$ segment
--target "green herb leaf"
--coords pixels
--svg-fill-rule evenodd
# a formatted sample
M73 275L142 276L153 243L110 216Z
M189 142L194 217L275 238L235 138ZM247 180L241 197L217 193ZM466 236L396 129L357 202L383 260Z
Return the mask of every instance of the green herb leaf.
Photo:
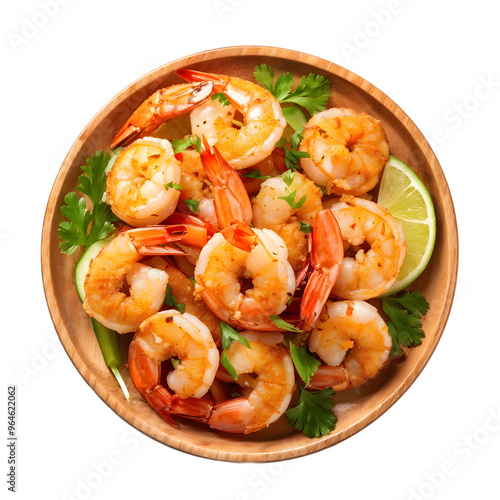
M299 403L296 407L288 409L285 413L286 419L290 425L294 426L297 430L302 431L305 436L312 439L327 435L335 429L337 419L332 411L335 404L335 393L332 388L327 388L320 391L307 391L299 382L300 394Z
M300 167L300 158L306 158L310 157L310 154L304 151L299 151L287 148L283 145L287 142L285 138L281 138L276 144L276 147L281 147L285 152L285 161L286 165L289 170L298 170ZM292 134L291 140L293 139L295 145L298 145L302 139L301 135Z
M279 147L282 148L287 141L286 137L282 137L276 142L275 147Z
M89 197L94 206L103 201L103 196L106 191L106 167L110 159L109 153L104 154L103 151L98 151L86 160L86 165L82 166L81 168L84 174L80 175L78 179L79 185L76 189Z
M290 94L293 83L293 74L289 72L285 74L279 74L273 90L272 92L273 94L279 102L284 102Z
M247 339L242 335L238 333L229 325L223 321L220 321L220 328L222 341L222 345L223 349L230 349L231 346L234 340L242 344L246 347L252 349Z
M305 346L297 346L292 340L289 344L290 354L297 372L304 382L305 386L307 386L316 371L321 364L321 362L309 354Z
M180 365L181 361L177 358L172 357L170 359L175 370Z
M194 286L196 286L196 281L194 277L189 277L190 282L191 281Z
M400 345L407 347L420 345L425 335L422 329L422 323L420 318L427 313L429 306L423 295L419 292L408 292L398 297L382 297L382 304L384 312L389 316L390 320L387 324L393 341L391 355L400 355L404 353Z
M291 91L293 84L293 75L290 73L283 73L279 74L274 85L274 72L272 68L264 63L255 68L254 75L255 79L275 96L280 103L290 102L306 108L308 112L312 115L325 109L328 99L331 95L330 86L330 81L321 75L311 73L307 76L302 76L295 90Z
M228 352L224 349L221 354L220 358L220 362L229 373L233 379L233 380L237 381L238 377L236 372L233 366L229 360L227 353Z
M302 109L294 105L283 108L283 115L287 122L290 127L295 131L297 131L302 128L307 124L308 120L305 114Z
M182 186L172 181L173 182L171 182L164 184L165 188L167 189L171 189L182 190L183 188Z
M195 200L189 199L187 199L183 201L189 209L194 212L199 213L199 208L200 202Z
M199 155L201 152L201 136L200 138L197 134L196 137L195 135L196 139L193 141L192 141L196 151Z
M64 199L66 205L61 207L61 211L63 215L71 220L72 222L64 221L59 224L58 235L61 241L59 247L62 253L72 255L80 245L87 247L87 238L88 228L92 220L92 216L86 207L86 202L84 198L79 199L75 192L69 192Z
M291 147L295 150L297 150L303 138L303 131L304 131L303 127L300 127L290 138L290 143Z
M300 158L306 158L310 157L310 153L303 151L297 151L293 150L283 147L285 151L285 162L288 169L296 170L300 168Z
M312 226L309 224L302 221L300 221L300 225L299 230L300 231L306 234L308 234L312 232L313 226Z
M265 87L268 90L273 94L274 86L273 82L274 78L274 72L272 68L266 64L262 64L255 67L254 76L255 80Z
M398 333L393 323L389 321L387 325L392 340L392 344L390 352L390 357L397 356L402 356L406 354L399 344Z
M430 307L424 296L418 291L412 292L407 292L402 295L394 297L388 297L384 298L385 301L391 303L396 303L400 305L408 310L416 316L423 316L426 314Z
M293 170L288 169L282 174L281 175L281 176L285 183L288 188L290 188L294 178L294 174L295 175Z
M292 325L279 317L279 316L275 315L271 315L270 318L273 322L275 325L284 330L290 331L293 332L301 332L301 330Z
M257 169L255 169L251 172L246 174L242 174L242 176L249 178L253 178L265 180L269 179L272 176L263 176L259 170Z
M282 199L287 202L292 209L296 209L301 208L304 204L307 198L306 194L296 202L295 201L296 194L296 190L292 191L291 193L288 187L285 188L286 196L279 196L278 199Z
M330 89L330 81L321 75L310 73L307 77L303 76L300 80L294 92L292 92L280 102L292 102L301 106L305 107L310 114L313 115L325 109L328 99L331 94Z
M59 223L58 235L61 241L59 245L61 252L65 254L72 254L80 246L88 247L95 242L105 238L114 230L113 222L118 220L111 210L110 206L103 201L106 189L106 168L111 156L100 151L88 158L86 164L81 167L84 173L78 177L79 185L75 188L80 192L88 196L92 204L92 212L87 207L86 200L78 197L74 191L69 193L64 197L65 204L61 208L61 213L70 220Z
M184 303L178 303L175 297L172 292L172 288L171 284L167 284L166 292L164 301L165 305L176 309L183 314L185 312L186 306Z
M201 138L195 134L194 138L191 134L181 139L175 139L171 141L172 146L174 154L180 153L190 147L194 147L199 154L201 151Z
M190 136L186 136L185 138L181 139L175 139L171 141L171 146L172 144L174 154L177 154L182 152L193 145L192 142L192 137Z
M231 104L230 100L221 92L212 95L211 100L218 100L221 104L223 106L227 106Z

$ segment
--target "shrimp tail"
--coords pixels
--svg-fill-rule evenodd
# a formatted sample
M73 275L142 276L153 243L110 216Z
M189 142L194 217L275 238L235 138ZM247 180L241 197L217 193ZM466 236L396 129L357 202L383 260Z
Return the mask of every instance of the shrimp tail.
M153 94L141 104L117 133L111 143L112 149L120 145L127 145L137 139L145 136L152 132L167 120L180 115L189 113L192 109L206 101L209 97L213 89L213 83L207 80L201 81L197 83L177 85L161 89Z
M213 225L192 215L176 211L165 221L172 224L180 224L185 226L186 232L178 242L190 247L202 248L213 235L216 231Z
M315 389L320 390L337 385L343 383L347 381L348 377L345 370L342 366L336 366L320 365L312 377L306 389Z
M203 423L207 423L210 417L214 405L213 402L207 399L194 397L182 398L176 395L171 395L172 401L169 409L170 413Z
M174 225L169 225L147 226L128 230L127 232L134 244L139 254L144 256L165 255L184 255L184 252L178 248L167 244L170 242L181 241L187 233L186 226L179 224Z
M228 227L222 230L221 233L227 241L236 247L247 252L250 252L257 242L257 237L249 225L239 221L235 221Z
M213 185L213 192L216 215L221 228L228 228L233 221L251 222L253 215L253 210L248 193L240 176L236 171L222 156L216 147L210 147L205 137L203 137L203 147L200 155L203 166L209 178Z
M177 427L172 415L180 416L203 422L207 422L212 411L213 403L208 400L194 397L182 398L169 392L166 388L161 385L161 363L156 362L146 355L137 342L133 340L130 345L129 350L128 361L131 378L136 388L154 409L173 426Z
M208 422L209 426L214 429L231 433L245 433L246 430L255 418L255 409L246 398L236 398L238 399L229 400L216 404L213 408L212 413Z
M222 381L218 379L216 373L216 377L213 382L209 390L209 394L212 399L216 404L226 400L230 399L231 394L229 390L230 389L226 389L226 385ZM233 382L232 377L228 374L230 379L229 382Z
M176 75L180 77L189 82L211 82L214 86L217 91L226 86L229 80L229 78L223 75L216 74L204 72L199 71L185 68L183 68L176 71Z
M331 292L339 273L343 256L343 241L339 226L331 210L322 210L316 216L312 236L311 264L314 269L308 280L304 293L300 313L302 331L308 331L313 328Z
M160 385L161 369L161 364L155 362L145 354L136 342L132 341L129 347L128 362L130 374L133 382L136 388L152 407L172 425L178 427L175 422L168 412L163 409L169 406L169 398L170 394Z
M158 245L162 245L167 243L181 240L186 233L186 229L184 225L177 224L175 225L149 226L133 229L128 231L128 234L137 248L144 247L148 247Z
M301 319L301 330L308 331L312 329L324 306L329 296L339 272L340 269L330 269L325 271L318 269L314 270L309 278L301 305L300 313Z
M138 249L138 253L143 256L148 256L171 255L185 255L185 252L176 247L168 245L162 246L154 246L142 247Z

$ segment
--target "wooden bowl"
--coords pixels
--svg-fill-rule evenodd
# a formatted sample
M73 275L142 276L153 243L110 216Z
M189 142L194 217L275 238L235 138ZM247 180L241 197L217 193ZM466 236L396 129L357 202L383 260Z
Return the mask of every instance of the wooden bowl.
M312 453L342 441L367 426L393 405L411 385L423 369L437 345L449 315L456 283L458 256L458 238L453 204L446 180L436 157L422 134L408 117L393 101L364 79L337 65L317 57L286 49L251 46L218 49L188 56L158 68L127 87L102 108L84 129L68 153L55 181L47 206L42 235L42 256L43 278L47 303L56 329L64 347L80 374L108 406L135 427L158 441L191 454L220 460L257 462L287 459ZM105 366L88 317L82 308L73 283L73 270L79 255L65 256L59 252L57 228L63 218L60 212L64 195L75 189L81 166L91 154L100 149L107 150L114 134L141 102L158 89L180 82L174 71L183 67L236 76L253 81L254 66L267 62L277 73L290 71L297 77L313 72L321 74L331 80L333 93L329 105L363 111L381 120L388 136L391 153L412 167L426 185L434 201L437 220L437 235L434 253L427 268L412 287L421 291L432 306L422 323L426 336L421 346L410 349L405 359L392 361L377 378L358 389L337 393L335 410L338 420L336 428L330 435L317 439L309 439L290 427L283 418L266 429L248 436L227 434L214 431L207 426L179 418L177 428L172 427L149 406L134 388L126 368L121 370L132 396L132 402L126 401L110 371ZM119 337L125 360L130 334Z

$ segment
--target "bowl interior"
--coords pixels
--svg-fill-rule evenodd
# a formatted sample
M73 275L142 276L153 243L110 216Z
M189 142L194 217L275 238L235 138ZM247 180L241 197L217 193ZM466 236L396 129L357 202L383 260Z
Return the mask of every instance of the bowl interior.
M414 124L396 104L380 91L358 76L339 66L313 56L289 50L264 47L234 47L213 50L183 58L161 67L128 86L100 110L78 138L68 154L55 181L48 203L43 229L42 242L43 279L48 306L56 329L63 345L74 364L86 381L113 410L135 427L157 440L175 448L201 456L223 460L242 461L263 461L287 459L317 451L345 439L369 424L384 412L406 391L422 370L437 345L448 317L455 289L458 257L458 242L455 215L449 190L441 168L429 145ZM335 431L325 437L311 440L291 428L283 418L265 430L246 436L218 433L203 425L179 418L177 429L168 424L145 402L133 386L126 368L121 371L132 396L131 403L125 400L113 377L104 363L88 317L82 308L73 283L74 267L80 255L64 256L59 251L57 229L63 218L60 211L65 194L75 189L85 159L98 150L109 150L109 144L115 133L140 103L159 88L182 82L173 72L182 67L236 76L252 81L254 66L267 63L278 73L291 71L297 79L312 72L319 73L331 80L333 93L328 106L345 107L364 112L380 119L389 139L391 153L412 167L427 187L434 201L437 220L437 235L434 253L426 270L410 287L424 293L431 307L423 322L426 338L421 346L410 349L405 359L392 361L374 380L357 389L337 393L335 410L338 420ZM120 340L124 360L131 335L121 335Z

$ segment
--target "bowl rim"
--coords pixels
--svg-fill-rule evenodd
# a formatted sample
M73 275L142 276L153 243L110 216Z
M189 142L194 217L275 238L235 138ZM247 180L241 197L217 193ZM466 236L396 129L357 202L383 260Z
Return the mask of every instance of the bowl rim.
M66 353L81 376L99 397L119 416L139 431L168 446L201 457L226 461L268 462L295 458L313 453L334 445L355 434L373 422L398 401L419 376L437 347L444 330L452 306L458 271L458 234L456 217L450 190L434 151L416 125L396 103L368 81L342 66L316 56L290 49L256 45L241 45L210 49L185 56L160 66L140 77L117 93L95 113L71 146L54 181L48 200L42 228L41 249L42 278L47 305L56 331ZM121 400L107 390L90 370L74 345L55 300L51 268L48 264L50 260L50 239L57 236L53 222L57 192L81 146L100 121L102 114L118 106L147 80L164 73L169 74L179 68L214 59L250 56L266 56L313 66L320 70L332 73L366 92L379 102L383 100L385 106L401 123L419 145L427 162L432 165L433 173L439 174L443 198L452 215L452 220L445 221L448 239L453 243L456 250L456 257L448 262L450 279L443 290L446 294L440 319L442 325L426 345L425 353L390 394L362 418L339 432L311 440L305 444L280 449L276 451L246 452L223 451L194 444L188 444L170 435L166 436L127 408L126 401Z

